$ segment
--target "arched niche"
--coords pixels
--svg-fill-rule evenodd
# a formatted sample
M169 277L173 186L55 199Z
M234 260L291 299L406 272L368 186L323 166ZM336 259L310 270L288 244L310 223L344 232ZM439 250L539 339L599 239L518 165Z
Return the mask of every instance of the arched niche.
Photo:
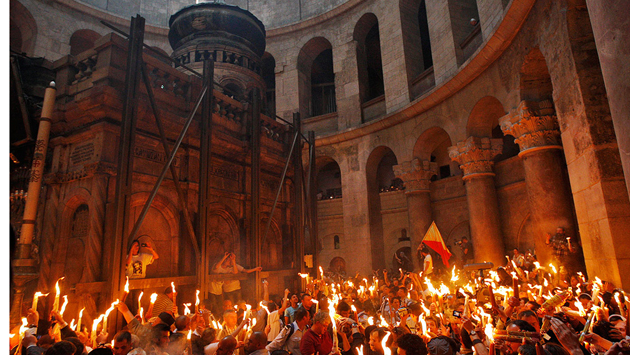
M553 90L551 79L545 58L539 48L533 48L526 56L520 70L520 92L521 100L532 100L537 101L548 100L552 100L553 98L552 94Z
M331 259L331 260L329 264L328 271L338 274L345 275L346 273L346 262L344 258L338 256Z
M438 174L432 178L435 180L445 178L459 174L459 168L457 163L452 161L448 154L448 147L453 145L450 137L446 131L440 127L431 127L422 133L415 143L413 151L413 157L423 161L435 162L438 166Z
M152 246L159 256L159 258L146 268L146 278L153 278L179 275L179 267L178 269L180 242L179 213L169 200L158 194L154 199L138 231L137 236L145 236L153 242ZM131 202L129 230L126 233L130 233L142 210L149 195L148 193L137 193L132 196ZM129 240L126 252L129 251L130 245L133 240Z
M10 49L20 53L24 53L29 56L33 56L38 31L36 21L28 9L17 0L10 0Z
M260 259L263 270L275 270L282 269L283 265L283 243L281 231L276 221L272 218L269 230L266 236L264 235L269 221L269 217L263 217L260 222L261 244ZM291 253L291 249L286 252Z
M94 42L102 36L93 30L85 29L80 30L76 31L71 35L69 43L70 43L70 53L73 57L94 47Z
M353 37L357 44L357 62L360 99L362 104L371 103L384 95L384 85L382 61L380 42L379 23L377 17L372 13L365 13L359 20L355 26ZM368 115L364 104L363 120L369 120L373 115Z
M370 243L373 269L381 269L385 267L384 239L383 224L381 210L381 202L380 193L383 188L385 183L392 182L395 177L393 170L393 166L398 164L396 156L390 148L385 146L379 146L373 150L368 158L366 165L367 194L368 198L368 214L370 230Z
M486 96L479 100L472 109L468 119L466 130L467 136L495 138L503 140L503 149L501 154L494 158L495 163L517 155L519 151L518 147L514 142L514 137L510 135L504 135L499 125L499 119L506 114L504 107L498 99L492 96Z
M303 117L312 117L337 111L334 78L332 45L325 37L315 37L310 40L303 46L298 55L298 88L300 112Z
M265 83L266 88L264 104L265 104L263 110L266 115L274 119L276 115L276 110L275 105L276 97L275 90L276 86L275 71L276 62L274 57L269 53L265 52L261 60L262 74L263 79Z
M237 257L237 263L241 264L244 262L238 258L241 254L240 245L238 242L240 234L235 215L226 205L215 203L210 205L207 220L208 226L206 260L208 260L208 270L211 270L214 265L219 262L226 252L233 252Z
M433 62L425 0L400 0L399 6L400 8L402 37L406 68L410 91L412 98L416 98L431 87L435 85L435 81L433 75L428 73L433 66Z
M339 165L333 158L327 157L317 157L317 164L318 170L316 179L318 195L318 199L328 199L341 198L342 196L341 171Z

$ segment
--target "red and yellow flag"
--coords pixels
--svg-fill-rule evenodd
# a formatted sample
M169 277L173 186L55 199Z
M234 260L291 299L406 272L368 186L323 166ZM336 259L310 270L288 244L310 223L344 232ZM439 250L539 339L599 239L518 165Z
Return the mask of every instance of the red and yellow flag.
M436 222L432 222L423 239L422 242L440 255L442 259L445 266L449 267L448 261L452 255L447 248L439 231L435 223Z

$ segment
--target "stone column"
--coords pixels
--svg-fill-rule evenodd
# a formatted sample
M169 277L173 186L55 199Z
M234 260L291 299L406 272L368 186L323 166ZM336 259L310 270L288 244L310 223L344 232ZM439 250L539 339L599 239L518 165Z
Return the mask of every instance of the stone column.
M409 225L413 257L424 235L433 221L430 194L430 178L437 174L438 169L437 164L424 160L414 159L392 167L396 176L405 182L405 194L407 198L408 213ZM418 261L414 256L414 264ZM417 268L423 265L416 265Z
M605 86L623 169L628 193L630 196L630 52L630 18L627 11L628 1L609 1L586 0L589 16Z
M545 233L554 234L557 227L565 228L569 236L576 236L577 231L574 224L572 198L566 173L562 167L566 165L563 158L559 127L552 101L546 100L541 102L529 101L522 101L516 109L500 119L501 128L505 134L509 134L515 137L515 141L520 147L519 157L523 160L527 193L536 233L534 239L538 260L544 265L548 264L552 258L551 250L545 245Z
M466 141L459 142L456 146L449 147L449 156L459 164L463 172L463 178L466 188L469 213L469 219L475 262L492 262L497 266L504 264L505 247L502 234L497 195L495 187L493 167L493 158L502 152L502 139L470 137Z

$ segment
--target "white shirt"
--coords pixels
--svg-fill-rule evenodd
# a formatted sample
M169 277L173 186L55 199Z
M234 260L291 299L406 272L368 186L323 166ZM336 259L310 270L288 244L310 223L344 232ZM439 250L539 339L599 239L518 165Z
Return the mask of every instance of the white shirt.
M267 323L270 327L270 330L268 334L268 340L269 342L273 341L280 332L281 331L281 327L280 318L277 310L272 312L268 315Z
M433 269L433 265L432 258L430 254L427 254L424 259L424 276L432 274Z

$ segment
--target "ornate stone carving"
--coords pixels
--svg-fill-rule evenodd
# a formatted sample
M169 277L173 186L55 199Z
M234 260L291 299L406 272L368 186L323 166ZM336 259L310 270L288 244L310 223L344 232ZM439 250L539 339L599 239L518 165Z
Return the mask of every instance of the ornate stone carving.
M464 141L459 142L456 146L449 147L448 150L450 158L460 164L460 168L463 170L464 178L474 175L480 174L489 175L494 175L492 168L494 163L493 158L502 153L503 143L501 139L493 139L485 137L481 138L477 137L470 137Z
M437 164L424 160L414 159L392 167L396 176L405 182L406 193L410 193L422 191L429 191L429 186L431 177L437 174L438 169Z
M500 119L500 124L502 131L515 137L515 141L520 147L521 152L534 148L548 147L549 148L561 148L561 141L559 128L552 101L547 100L539 102L525 100L520 103L518 107L512 110L506 115Z

